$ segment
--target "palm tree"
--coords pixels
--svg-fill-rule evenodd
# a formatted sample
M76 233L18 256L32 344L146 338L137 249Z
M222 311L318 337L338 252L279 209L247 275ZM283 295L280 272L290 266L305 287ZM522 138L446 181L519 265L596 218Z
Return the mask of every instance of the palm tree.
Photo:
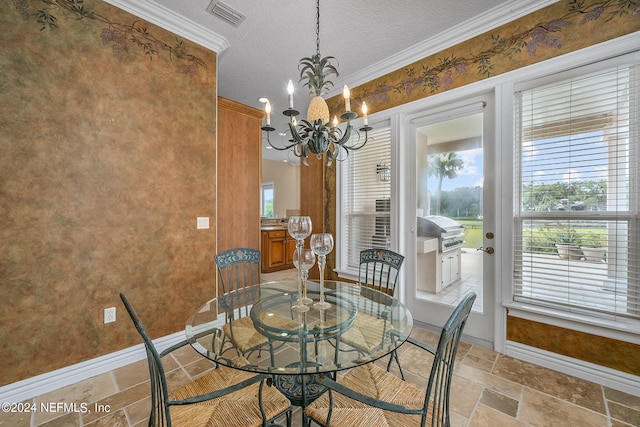
M456 152L450 152L448 153L443 153L439 155L435 155L430 158L428 162L428 175L438 179L438 185L436 195L436 205L435 214L440 216L441 204L441 193L442 183L444 178L452 179L456 177L460 171L464 168L464 163L462 159L458 158Z

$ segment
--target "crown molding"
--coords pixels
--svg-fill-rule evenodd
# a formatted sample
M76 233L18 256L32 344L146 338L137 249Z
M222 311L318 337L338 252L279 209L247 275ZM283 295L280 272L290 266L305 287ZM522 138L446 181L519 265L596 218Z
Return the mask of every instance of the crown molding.
M399 69L416 61L434 54L505 24L534 12L559 1L560 0L515 0L506 2L501 5L486 11L482 14L474 17L432 37L399 52L387 58L345 78L343 83L351 87L356 87ZM325 97L330 98L343 92L336 89ZM342 83L335 86L342 87Z
M201 25L189 20L161 5L150 0L103 0L106 2L130 13L138 17L165 29L215 52L219 55L225 51L229 46L228 42L225 38Z

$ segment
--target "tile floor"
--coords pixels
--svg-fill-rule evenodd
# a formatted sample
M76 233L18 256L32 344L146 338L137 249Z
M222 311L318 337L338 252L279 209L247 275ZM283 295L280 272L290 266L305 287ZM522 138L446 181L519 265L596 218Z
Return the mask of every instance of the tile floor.
M516 427L520 426L603 427L640 427L640 397L627 394L561 373L508 357L478 346L461 342L452 387L451 415L452 427ZM65 412L63 406L59 412L24 414L0 413L0 427L83 427L139 427L147 425L149 408L149 377L146 361L140 361L35 398L27 402L39 408L41 403L55 406L57 402L75 403L80 410L83 403L91 412ZM214 366L189 347L178 350L164 359L170 389L176 387L207 372ZM426 386L430 357L408 343L400 347L399 354L406 379L419 387ZM412 335L422 341L432 345L437 344L438 334L415 326ZM290 278L295 269L266 275L263 280ZM294 426L300 426L302 416L298 408L294 413ZM379 362L386 367L386 358Z
M517 360L480 347L462 342L452 385L451 417L453 427L471 426L553 426L606 427L640 426L640 397L627 394L561 373ZM90 413L36 413L29 415L0 413L0 426L22 427L41 426L51 427L72 426L113 427L144 426L147 422L149 407L149 385L146 361L140 361L33 399L30 403L64 402L77 405L86 404ZM188 380L197 377L212 368L212 363L204 359L189 347L185 347L164 359L170 387L176 387ZM421 387L425 386L430 360L422 351L406 343L398 351L407 380ZM433 346L437 341L437 334L414 326L413 336ZM294 413L294 425L300 425L300 409Z

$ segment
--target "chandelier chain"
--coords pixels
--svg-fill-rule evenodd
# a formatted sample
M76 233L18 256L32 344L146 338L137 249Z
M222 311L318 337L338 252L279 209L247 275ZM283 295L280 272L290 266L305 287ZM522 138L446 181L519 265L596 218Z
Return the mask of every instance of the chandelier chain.
M320 57L320 5L320 1L318 0L316 2L316 11L317 9L316 16L316 46L317 50L316 52L318 57Z

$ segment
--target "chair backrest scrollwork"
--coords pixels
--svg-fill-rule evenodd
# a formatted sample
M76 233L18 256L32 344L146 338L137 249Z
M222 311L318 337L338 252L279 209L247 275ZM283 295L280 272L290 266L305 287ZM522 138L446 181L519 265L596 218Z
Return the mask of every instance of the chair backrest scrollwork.
M248 248L235 248L219 253L214 256L224 293L228 293L248 286L252 286L260 283L261 255L259 250Z

